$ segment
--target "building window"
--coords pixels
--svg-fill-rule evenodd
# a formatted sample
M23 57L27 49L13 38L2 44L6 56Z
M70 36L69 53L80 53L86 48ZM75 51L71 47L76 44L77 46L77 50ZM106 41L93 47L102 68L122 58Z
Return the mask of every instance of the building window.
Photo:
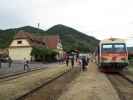
M45 43L42 44L45 45Z
M17 44L22 44L22 41L17 41Z

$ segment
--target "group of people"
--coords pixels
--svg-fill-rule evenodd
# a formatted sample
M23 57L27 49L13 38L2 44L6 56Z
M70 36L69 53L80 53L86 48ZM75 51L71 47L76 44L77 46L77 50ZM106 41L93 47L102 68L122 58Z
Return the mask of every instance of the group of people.
M78 59L80 60L78 62L81 67L81 68L83 71L87 70L87 67L85 66L87 66L89 62L89 58L88 58L84 56Z
M58 58L57 59L60 64L62 64L66 63L67 67L69 64L70 61L71 63L72 68L74 65L74 56L67 53L63 54L65 55L58 55Z
M63 57L63 58L59 60L59 63L63 63L61 64L66 63L66 64L68 67L70 62L72 69L74 66L75 62L76 62L80 65L82 70L84 71L87 69L86 65L87 66L89 62L89 58L85 57L86 56L79 57L72 54L66 53ZM28 71L32 70L31 69L29 65L29 62L25 57L23 62L24 66L23 64L24 70ZM9 68L11 68L11 67L13 60L9 57L8 56L8 60L7 60ZM0 59L0 69L2 66L2 62Z
M66 56L65 58L67 67L69 64L69 59L71 61L71 65L73 68L74 64L74 56L70 55L71 56L67 55Z
M88 57L82 56L82 57L78 57L78 56L76 56L74 57L74 55L67 54L65 55L65 61L67 66L69 65L69 61L71 63L72 69L74 67L74 62L77 62L81 67L82 70L85 71L87 68L86 66L88 65L89 62L89 58ZM76 57L76 58L75 58ZM75 61L76 60L76 61Z

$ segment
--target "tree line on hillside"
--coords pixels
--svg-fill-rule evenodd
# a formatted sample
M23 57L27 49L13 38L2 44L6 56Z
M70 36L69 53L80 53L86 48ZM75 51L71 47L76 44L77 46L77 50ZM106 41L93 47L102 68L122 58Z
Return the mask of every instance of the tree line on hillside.
M61 41L63 45L63 49L66 51L68 51L78 49L82 52L84 52L93 51L98 43L100 41L95 38L87 35L72 28L62 25L56 25L54 26L46 31L45 31L41 29L36 28L29 26L28 26L17 28L5 30L0 30L0 48L8 48L8 47L13 39L15 35L18 31L23 30L27 32L33 33L33 35L43 35L41 36L48 35L59 35L61 39Z

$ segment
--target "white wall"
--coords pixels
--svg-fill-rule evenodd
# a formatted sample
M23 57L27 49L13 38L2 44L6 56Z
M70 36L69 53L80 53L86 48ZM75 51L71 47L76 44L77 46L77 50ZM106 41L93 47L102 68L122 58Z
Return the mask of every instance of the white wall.
M31 54L32 49L30 45L30 44L27 39L16 39L14 40L13 40L9 48L9 57L10 55L11 59L16 60L24 60L25 57L28 61L29 60L31 59L30 53ZM19 45L18 41L22 41Z
M28 61L29 60L31 59L30 53L31 55L32 48L30 47L18 47L16 48L9 48L9 56L10 56L12 60L24 60L25 57Z

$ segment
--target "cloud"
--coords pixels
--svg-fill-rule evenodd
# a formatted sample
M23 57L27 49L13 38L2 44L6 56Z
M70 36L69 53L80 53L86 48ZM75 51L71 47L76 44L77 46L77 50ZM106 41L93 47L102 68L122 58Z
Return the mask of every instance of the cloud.
M56 24L63 24L77 29L78 30L90 35L97 37L98 39L102 39L110 37L117 37L124 38L128 39L128 35L132 34L133 32L133 23L132 25L133 19L133 5L132 7L133 1L131 0L0 0L0 28L5 28L16 27L26 25L34 25L39 22L41 28L46 29ZM129 43L131 44L133 41L130 39Z
M0 22L1 22L0 24L1 28L6 28L15 27L23 25L32 23L32 17L33 19L32 12L32 7L31 2L26 2L29 0L11 0L13 1L7 0L2 0L4 1L0 1L1 2L0 5Z

